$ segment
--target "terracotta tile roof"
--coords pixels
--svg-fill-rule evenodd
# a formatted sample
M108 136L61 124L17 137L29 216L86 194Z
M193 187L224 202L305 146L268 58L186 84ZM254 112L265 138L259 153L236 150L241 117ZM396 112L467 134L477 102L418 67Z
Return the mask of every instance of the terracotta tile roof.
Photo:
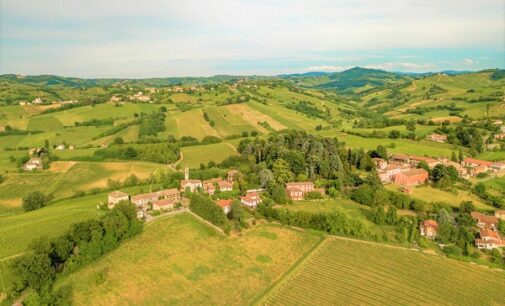
M225 208L223 207L228 207L232 205L233 201L234 200L228 199L220 199L222 200L217 200L216 203L218 206Z
M170 188L172 189L168 189L162 190L157 192L157 195L162 196L173 196L181 194L179 190L175 188Z
M494 163L488 161L480 160L467 157L467 158L464 159L465 164L466 163L470 163L477 164L483 166L490 166Z
M171 200L165 199L164 200L160 200L153 202L153 205L162 206L170 206L174 204L175 203Z
M403 172L402 171L403 175L410 177L420 175L425 175L429 173L425 170L420 168L417 169L413 169Z
M498 218L494 217L496 216L491 216L487 215L477 212L473 211L475 212L471 212L471 217L476 220L480 222L495 224L498 222Z
M438 223L436 221L428 219L429 220L425 220L422 222L422 226L426 227L427 228L431 228L438 229Z
M479 232L479 234L482 239L487 238L495 239L499 240L500 238L499 234L496 232L490 229L484 228L486 229L481 229Z

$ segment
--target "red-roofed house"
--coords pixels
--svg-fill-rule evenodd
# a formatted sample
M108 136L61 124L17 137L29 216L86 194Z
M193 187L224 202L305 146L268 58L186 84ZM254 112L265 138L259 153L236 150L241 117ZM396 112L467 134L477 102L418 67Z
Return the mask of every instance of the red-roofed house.
M314 184L311 182L293 182L289 183L286 183L286 191L287 195L291 200L295 201L299 200L303 200L305 196L308 192L310 192L314 191Z
M153 203L158 200L159 200L160 197L159 196L155 191L154 193L150 193L135 195L131 197L131 202L135 204L136 206L141 207L145 206L149 203Z
M261 203L261 199L258 193L248 193L244 196L240 197L240 200L242 204L247 206L251 208L255 208L257 205Z
M228 214L230 212L232 203L233 203L233 200L225 199L220 199L222 200L217 200L216 203L218 206L222 207L225 214Z
M474 168L472 167L482 166L489 167L494 163L488 161L480 160L467 157L462 161L463 166Z
M475 243L478 249L492 249L501 247L505 246L505 242L500 236L498 233L490 229L485 228L479 231L480 239L475 239Z
M164 200L158 200L153 202L153 204L152 209L155 210L159 211L170 210L174 209L175 202L171 200L167 199L162 199Z
M432 239L436 237L438 229L438 224L436 221L432 220L424 220L420 225L420 231L421 235Z
M218 187L220 191L232 191L233 189L233 183L230 181L224 181L220 180L222 181L217 182Z
M170 188L172 189L167 189L156 192L159 197L160 198L164 199L171 200L174 202L179 202L181 199L180 191L179 190L175 188Z
M386 166L387 167L381 170L378 170L378 174L381 181L383 183L391 182L396 174L401 173L399 172L407 171L411 169L410 165L401 164L397 164L393 163Z
M498 222L498 218L494 216L490 216L477 212L471 212L471 216L473 219L477 221L477 227L484 229L486 228L495 230Z
M425 183L428 179L429 173L425 170L420 168L418 169L413 169L403 172L398 173L394 177L394 183L397 184L408 187L411 186L419 185Z

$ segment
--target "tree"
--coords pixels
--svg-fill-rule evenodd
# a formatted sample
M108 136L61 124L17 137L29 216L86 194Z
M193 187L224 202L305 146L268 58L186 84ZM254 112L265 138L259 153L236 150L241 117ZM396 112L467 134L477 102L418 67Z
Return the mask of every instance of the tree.
M451 161L456 162L458 162L458 159L456 155L456 152L453 151L451 157Z
M424 161L420 161L417 166L417 168L423 169L427 171L429 174L430 170L429 165Z
M375 151L376 151L378 155L382 158L386 160L388 159L388 154L387 150L384 146L380 145L378 145Z
M386 216L385 213L384 208L383 206L379 206L374 209L372 217L374 223L381 225L385 223Z
M240 222L243 221L244 215L244 211L240 203L236 198L232 203L230 211L228 215L231 219L235 220Z
M46 196L42 193L38 191L35 191L30 193L23 198L22 206L25 211L30 211L38 209L43 207L47 204L47 200Z
M258 174L261 188L264 188L272 181L274 180L274 174L271 170L267 169L261 169Z
M283 185L273 182L267 186L273 201L279 204L284 204L288 202L286 191Z
M461 148L459 149L458 158L459 162L462 162L464 160L464 156L462 151Z
M474 206L472 201L462 201L460 205L460 212L465 213L471 213L471 212L476 210L475 206Z
M398 220L398 216L396 207L392 206L390 206L387 211L386 215L385 220L387 224L394 225L396 224Z
M411 120L406 124L406 128L410 133L414 133L416 129L415 121L413 119Z
M294 175L293 174L290 170L288 162L280 158L279 158L275 160L275 161L272 168L274 175L275 180L280 184L284 184L292 180L293 180Z
M116 137L114 140L114 144L124 144L124 141L122 137Z
M437 221L439 224L448 223L452 224L452 218L446 210L442 208L443 209L440 209L437 215Z

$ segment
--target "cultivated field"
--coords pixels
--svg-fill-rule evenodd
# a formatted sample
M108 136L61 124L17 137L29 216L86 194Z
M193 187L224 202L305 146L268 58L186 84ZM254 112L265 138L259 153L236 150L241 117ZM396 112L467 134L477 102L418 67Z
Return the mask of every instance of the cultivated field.
M220 143L212 144L205 145L195 146L190 146L181 148L181 152L184 157L180 163L181 167L186 165L193 168L199 167L201 163L207 165L208 161L213 161L217 163L221 162L228 157L238 155L237 151L232 144L225 142Z
M260 304L265 305L441 305L505 305L505 297L503 293L505 275L504 271L495 271L439 256L420 253L407 249L338 238L327 238L299 267L279 283Z
M226 305L240 305L249 304L270 285L278 279L298 260L320 241L319 237L306 233L274 225L260 225L237 237L232 238L221 235L189 214L183 214L158 220L146 226L144 233L123 244L116 250L106 255L91 266L88 266L61 280L58 285L72 284L74 304L79 305Z

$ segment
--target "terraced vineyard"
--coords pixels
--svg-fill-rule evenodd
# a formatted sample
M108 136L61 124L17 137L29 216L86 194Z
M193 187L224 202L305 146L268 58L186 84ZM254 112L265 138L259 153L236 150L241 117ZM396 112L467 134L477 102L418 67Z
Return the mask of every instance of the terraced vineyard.
M301 266L285 279L261 302L265 305L434 305L505 305L505 272L495 271L438 256L419 253L411 250L376 244L329 237Z

